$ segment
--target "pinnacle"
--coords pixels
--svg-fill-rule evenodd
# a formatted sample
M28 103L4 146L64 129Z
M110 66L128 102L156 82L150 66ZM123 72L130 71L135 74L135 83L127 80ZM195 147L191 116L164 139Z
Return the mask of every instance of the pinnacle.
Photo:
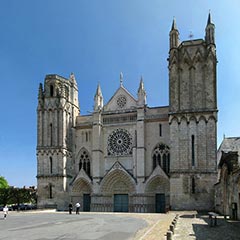
M176 20L174 16L172 26L171 30L177 30Z
M209 11L207 23L207 25L214 24L212 22L210 9Z

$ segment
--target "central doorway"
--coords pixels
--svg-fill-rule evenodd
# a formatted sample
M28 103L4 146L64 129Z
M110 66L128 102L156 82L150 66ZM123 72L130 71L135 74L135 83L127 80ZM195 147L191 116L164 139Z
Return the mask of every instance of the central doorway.
M128 207L129 209L129 203L128 194L114 194L114 212L127 212L129 211Z
M156 206L155 204L156 208L156 213L164 213L166 212L165 205L166 205L165 202L165 194L156 194L155 202Z

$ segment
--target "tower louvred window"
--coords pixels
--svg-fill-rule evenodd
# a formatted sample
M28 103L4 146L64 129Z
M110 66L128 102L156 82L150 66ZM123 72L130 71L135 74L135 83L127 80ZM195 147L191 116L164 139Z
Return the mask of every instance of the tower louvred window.
M54 89L53 85L50 85L50 96L53 97L54 93Z

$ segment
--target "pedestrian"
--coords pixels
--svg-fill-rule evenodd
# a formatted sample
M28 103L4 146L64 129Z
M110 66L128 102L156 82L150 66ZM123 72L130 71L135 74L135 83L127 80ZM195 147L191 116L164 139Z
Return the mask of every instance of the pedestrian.
M75 206L76 206L76 214L79 214L80 207L80 203L78 201Z
M4 219L6 219L8 212L8 208L6 204L4 208L3 207Z
M73 206L72 203L69 203L69 214L73 214L72 213Z

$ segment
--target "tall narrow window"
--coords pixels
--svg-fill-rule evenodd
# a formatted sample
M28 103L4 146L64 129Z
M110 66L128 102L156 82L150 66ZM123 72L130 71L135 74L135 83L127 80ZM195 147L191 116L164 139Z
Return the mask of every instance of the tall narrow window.
M191 137L191 141L192 155L192 165L194 168L195 164L195 138L193 134Z
M153 158L153 170L156 168L157 164L156 155L154 153Z
M50 127L50 146L54 145L53 144L53 126L51 122Z
M195 186L196 188L195 183L195 179L196 178L192 177L191 182L191 191L193 195L195 192Z
M170 150L168 146L164 144L158 144L153 151L152 157L153 163L153 170L155 169L157 165L158 165L163 169L166 174L168 174L170 170Z
M79 172L82 168L85 171L88 176L91 176L91 167L89 155L87 151L88 150L83 149L81 152L80 156L79 165Z
M162 163L163 167L162 165L163 170L167 173L167 168L168 170L167 165L167 158L166 154L163 154L163 165Z
M161 159L161 157L160 152L157 156L157 161L159 166L162 166Z
M171 172L170 171L170 152L167 156L167 173Z
M52 189L53 191L52 187L53 189L52 184L49 184L49 198L52 199L53 198L53 194Z
M49 158L50 164L50 174L54 173L53 172L53 162L52 157Z
M86 168L86 172L90 177L90 161L87 161Z
M159 124L159 136L162 136L162 124Z
M82 161L80 161L79 164L79 172L82 168Z
M53 97L54 93L54 89L53 85L50 85L50 96Z

